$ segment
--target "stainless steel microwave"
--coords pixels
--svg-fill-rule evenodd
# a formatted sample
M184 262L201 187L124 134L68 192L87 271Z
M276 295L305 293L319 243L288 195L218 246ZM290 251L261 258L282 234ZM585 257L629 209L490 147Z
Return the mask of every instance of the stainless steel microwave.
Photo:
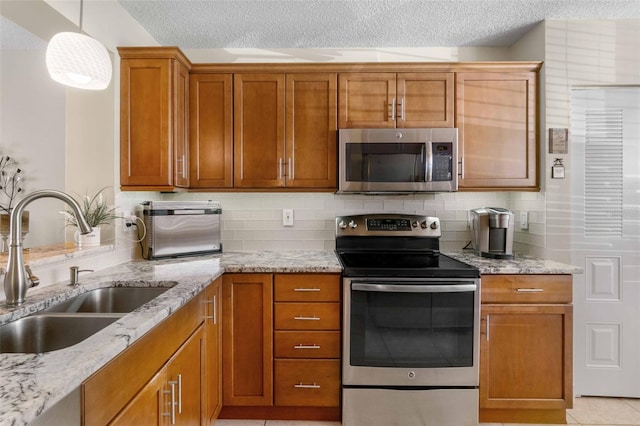
M339 129L339 193L366 193L370 194L432 192L452 192L458 190L457 128L415 128L411 129Z

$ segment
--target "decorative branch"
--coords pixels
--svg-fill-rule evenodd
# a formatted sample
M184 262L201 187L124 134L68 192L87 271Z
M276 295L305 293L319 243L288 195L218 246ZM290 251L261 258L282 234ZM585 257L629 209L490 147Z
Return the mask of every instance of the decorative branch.
M0 159L0 189L2 198L6 198L7 202L0 204L0 210L7 213L11 213L15 199L19 193L23 191L22 182L23 184L23 179L22 170L17 166L17 162L12 158L8 156L2 156Z

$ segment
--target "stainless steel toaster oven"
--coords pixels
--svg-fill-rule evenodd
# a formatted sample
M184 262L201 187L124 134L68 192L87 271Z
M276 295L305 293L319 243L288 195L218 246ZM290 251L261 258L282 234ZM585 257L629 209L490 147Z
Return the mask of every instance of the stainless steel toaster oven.
M151 259L222 252L221 233L221 207L218 202L208 201L149 201L142 204L143 208L142 212L145 229L145 233L142 243L144 259Z

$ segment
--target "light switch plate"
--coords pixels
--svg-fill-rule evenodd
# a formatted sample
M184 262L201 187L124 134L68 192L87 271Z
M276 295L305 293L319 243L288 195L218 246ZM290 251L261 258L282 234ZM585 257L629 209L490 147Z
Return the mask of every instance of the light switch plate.
M293 209L283 209L282 214L283 212L282 221L283 226L294 226L293 211Z
M527 230L529 226L528 219L528 212L526 211L522 211L520 215L520 229Z

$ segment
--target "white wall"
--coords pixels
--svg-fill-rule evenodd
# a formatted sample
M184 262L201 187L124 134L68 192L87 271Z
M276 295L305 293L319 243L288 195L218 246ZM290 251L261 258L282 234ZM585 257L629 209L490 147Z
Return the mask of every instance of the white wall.
M0 116L0 155L9 155L17 160L25 178L23 194L39 189L54 189L63 190L65 185L65 91L63 87L53 82L48 76L45 65L45 49L35 49L33 50L2 50L0 65L0 89L1 93ZM64 237L64 222L62 216L56 212L62 209L62 203L55 200L41 199L26 207L30 214L30 231L24 242L26 247L48 245L62 241ZM5 202L5 198L0 197L0 202Z
M544 116L547 128L570 128L570 99L572 87L590 85L640 85L640 19L629 19L627 20L603 21L551 20L545 22L545 48L546 108ZM547 256L559 261L571 263L570 247L571 241L571 189L572 169L569 155L546 154L546 166L544 170L547 206ZM566 179L550 179L550 167L554 158L563 158L566 170Z

